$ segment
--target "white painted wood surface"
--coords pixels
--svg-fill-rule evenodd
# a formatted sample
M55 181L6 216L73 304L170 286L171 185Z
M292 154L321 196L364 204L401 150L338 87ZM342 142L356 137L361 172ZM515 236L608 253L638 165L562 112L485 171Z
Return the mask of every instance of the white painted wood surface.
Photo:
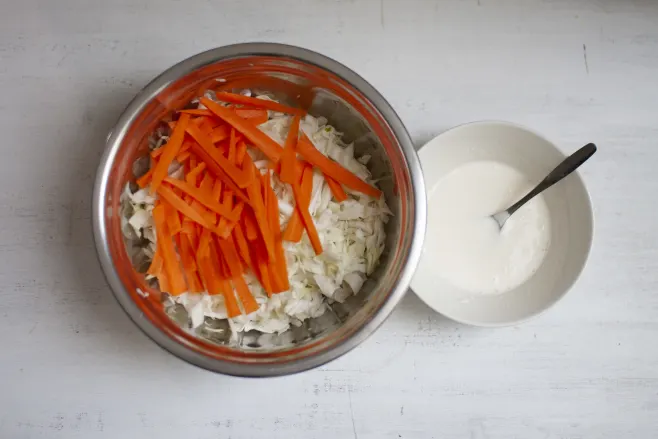
M3 159L0 163L0 438L267 438L271 439L496 438L654 438L658 436L658 76L658 2L649 0L465 0L461 1L383 0L174 1L170 0L23 0L3 3L0 19L0 146ZM108 130L131 97L157 73L189 55L218 45L253 40L277 41L306 46L340 60L364 76L391 101L419 145L448 127L472 120L495 118L529 125L570 150L592 140L601 151L582 170L596 210L595 244L586 272L571 294L549 313L522 326L492 331L459 326L436 315L410 294L378 333L353 352L321 369L291 377L256 381L217 376L188 365L157 348L124 316L105 285L95 257L90 230L90 200L93 175Z

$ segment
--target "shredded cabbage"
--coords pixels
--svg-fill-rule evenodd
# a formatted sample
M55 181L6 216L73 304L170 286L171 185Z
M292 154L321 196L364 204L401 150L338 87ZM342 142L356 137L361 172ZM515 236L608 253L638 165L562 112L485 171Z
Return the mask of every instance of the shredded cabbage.
M255 277L249 273L245 275L245 281L260 306L256 312L228 319L233 332L256 330L266 333L279 333L300 325L304 320L322 315L327 309L326 298L341 302L360 291L366 279L375 269L384 249L385 237L384 226L391 214L384 198L376 199L346 189L349 199L341 203L335 202L323 176L316 170L313 177L313 190L309 209L317 228L324 252L316 256L306 234L300 243L284 243L291 290L268 297ZM371 158L367 155L355 159L353 144L346 145L342 142L340 133L327 123L326 119L307 115L302 121L300 127L319 151L333 159L362 179L374 184L366 165ZM124 233L128 239L142 238L151 242L143 251L146 256L152 257L155 250L155 237L151 212L154 200L144 188L133 193L127 188L122 197L124 209ZM168 300L183 306L187 310L191 328L201 327L206 317L227 320L227 313L223 296L193 293L186 293L178 296L171 296ZM280 223L284 229L294 209L294 199L291 187L282 183L273 173L271 183L279 201ZM260 130L279 143L283 145L293 117L270 111L270 120L260 125ZM261 154L253 149L249 151L261 172L272 172L266 169L267 162ZM177 165L169 169L172 175L181 172Z

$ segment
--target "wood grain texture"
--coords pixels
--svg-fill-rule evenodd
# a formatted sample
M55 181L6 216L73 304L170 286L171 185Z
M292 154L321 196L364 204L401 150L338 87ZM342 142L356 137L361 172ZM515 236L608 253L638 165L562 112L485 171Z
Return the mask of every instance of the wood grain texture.
M658 436L658 196L658 3L650 0L449 0L280 0L276 1L70 0L25 0L5 3L0 19L0 151L0 256L0 438L172 438L367 439L654 438ZM506 119L533 127L569 151L593 140L601 149L582 171L596 210L595 244L587 269L574 290L550 312L523 326L483 331L459 325L435 315L411 294L377 333L354 352L318 370L291 377L254 381L217 376L187 365L158 349L125 318L105 285L95 257L90 229L91 185L106 134L130 98L161 70L194 53L219 45L256 39L303 45L338 59L365 77L391 101L419 145L449 127L478 119Z

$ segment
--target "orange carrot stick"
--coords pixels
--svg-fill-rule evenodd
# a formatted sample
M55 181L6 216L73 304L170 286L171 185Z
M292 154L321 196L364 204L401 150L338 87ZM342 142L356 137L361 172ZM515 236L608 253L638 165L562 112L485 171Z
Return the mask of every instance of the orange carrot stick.
M214 239L210 244L211 250L211 259L216 271L214 273L222 273L218 276L220 280L219 284L225 299L225 304L229 313L229 315L237 312L237 315L241 314L233 289L227 279L230 277L224 272L228 271L224 267L226 264L226 258L224 253L220 251Z
M199 162L198 158L197 157L193 152L192 155L190 157L188 165L189 165L190 170L196 168Z
M243 220L245 228L245 235L249 241L255 241L258 237L258 226L252 210L247 210L243 216Z
M179 252L187 281L189 292L203 292L203 287L197 271L198 269L188 234L180 234L180 245Z
M299 242L302 237L304 229L299 207L299 199L297 205L287 225L283 235L283 240L291 242ZM311 196L313 188L313 172L303 172L301 184L302 204L306 204L310 203ZM306 169L311 169L308 165Z
M204 215L186 202L172 191L168 186L161 186L158 190L158 195L160 196L185 216L207 229L211 230L219 234L220 231L216 229L214 225L209 219L210 219L209 215Z
M170 236L176 235L181 232L182 226L179 214L169 203L162 199L162 204L165 210L165 215L167 222L167 226Z
M147 274L158 277L161 272L162 272L163 268L163 260L161 255L161 251L156 241L156 251L154 255L153 259L147 271Z
M136 182L140 188L144 188L145 187L151 182L152 176L156 166L157 162L156 162L152 164L150 169L142 176L138 178Z
M198 179L201 174L206 168L206 164L203 162L201 162L188 173L186 174L185 179L190 185L197 187L199 183L199 179Z
M302 132L302 136L297 144L297 150L308 162L317 167L326 175L334 179L338 182L354 190L376 198L380 197L382 192L378 189L362 180L351 172L343 167L338 163L327 157L317 150L306 136Z
M268 257L266 249L264 248L264 244L260 241L254 241L254 247L256 251L256 263L260 277L261 284L263 288L268 294L269 297L273 291L272 283L267 261Z
M237 145L236 158L236 165L240 166L242 165L247 148L245 142L241 140L240 140Z
M301 188L300 184L293 185L293 190L297 204L298 209L300 213L305 227L315 253L318 255L322 253L322 246L316 229L309 211L310 197L307 199ZM311 173L312 175L312 169L307 167L304 171L304 174Z
M339 203L348 199L347 195L340 184L332 178L325 175L325 179L331 191L333 196Z
M274 101L255 98L233 93L225 92L216 92L217 99L224 102L247 105L258 108L263 108L279 112L293 114L304 114L305 112L301 109L284 105ZM204 103L207 108L208 106Z
M158 205L153 210L153 215L159 247L161 251L165 270L170 284L169 293L175 295L180 294L186 291L186 286L184 276L178 261L172 239L167 227L167 222L165 209L163 205Z
M178 113L185 114L187 114L195 116L201 116L214 117L213 113L208 110L204 109L185 109L183 110L179 110Z
M150 189L151 193L154 194L164 179L167 175L169 166L177 155L182 145L190 117L189 115L183 114L178 121L174 130L169 140L162 148L165 148L153 174Z
M250 121L253 125L259 125L268 121L269 117L268 115L268 111L264 109L244 108L234 108L235 113L239 116Z
M296 177L296 168L295 166L297 161L296 154L296 146L299 133L300 116L296 115L293 119L284 145L284 150L281 157L281 168L279 173L281 181L292 184L299 180Z
M268 226L267 216L260 186L260 182L258 178L256 178L253 183L246 189L252 204L252 209L256 219L257 224L264 242L266 249L270 259L274 260L275 256L273 239ZM254 169L253 163L249 155L245 155L244 166Z
M278 201L274 190L267 184L266 189L269 198L268 209L268 224L273 235L276 258L273 262L272 273L273 283L275 283L281 292L289 290L290 286L288 278L287 267L284 249L282 243L282 236L279 215Z
M233 236L237 246L238 251L240 256L247 266L252 267L252 260L251 255L249 249L249 245L246 238L240 222L238 222L233 230Z
M230 138L229 145L228 154L227 158L231 163L235 163L236 147L238 139L236 131L234 128L231 128Z
M195 143L192 147L193 152L207 165L208 170L214 174L217 178L221 179L224 184L228 185L237 197L249 204L250 202L246 194L243 192L214 160L199 144Z
M217 202L213 199L212 188L212 182L210 188L197 188L186 182L169 177L164 180L172 186L182 190L185 194L189 195L206 207L212 211L232 221L237 221L240 217L232 210ZM189 216L185 212L184 215Z
M251 293L242 275L233 277L232 282L235 289L239 298L243 305L244 311L245 309L245 314L249 314L258 310L259 306L254 297Z
M242 170L238 168L230 161L224 157L217 150L207 134L200 128L191 124L187 126L187 131L198 143L203 149L223 170L235 183L239 188L244 188L250 184L251 182L247 174Z
M201 101L209 110L232 126L247 138L271 160L277 163L283 150L281 146L258 128L246 120L240 117L232 111L206 98L201 98Z
M228 138L230 130L228 125L223 124L213 129L211 133L211 141L216 144L217 143L222 141Z
M184 152L180 152L176 157L176 161L182 164L186 162L189 158L191 155L192 154L188 151L182 151Z

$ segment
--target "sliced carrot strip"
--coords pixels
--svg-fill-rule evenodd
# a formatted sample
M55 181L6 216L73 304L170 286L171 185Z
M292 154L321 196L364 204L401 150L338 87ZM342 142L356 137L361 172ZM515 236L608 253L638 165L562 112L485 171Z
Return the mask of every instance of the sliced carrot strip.
M283 240L291 242L299 242L301 239L303 234L304 228L300 212L300 203L297 199L297 205L287 225L283 235ZM303 175L301 183L302 202L303 206L309 204L313 188L313 172L303 172ZM306 169L311 169L308 165Z
M201 101L209 110L232 126L247 138L271 160L277 163L283 150L281 146L258 128L248 121L240 117L232 111L206 98L201 98Z
M258 271L260 275L261 284L263 288L268 294L270 297L273 290L270 274L267 261L268 257L266 250L262 242L258 241L254 241L254 246L256 250L256 263L258 267Z
M182 145L187 127L191 116L183 114L178 121L174 130L169 140L162 148L166 148L157 164L153 174L150 189L151 193L155 193L162 182L167 175L169 166L177 155Z
M347 195L340 184L332 178L325 175L325 179L331 191L333 196L338 202L342 202L348 199Z
M246 143L244 141L240 140L237 145L236 158L236 165L241 166L243 162L244 156L246 154L247 146L246 148Z
M237 197L250 205L250 202L248 197L233 181L205 150L200 145L195 143L192 147L193 152L200 157L207 166L208 170L214 174L218 178L222 180L222 183L228 185Z
M204 109L185 109L183 110L179 110L178 113L185 114L187 114L197 116L203 116L214 117L213 113L208 110Z
M315 225L309 211L310 197L307 199L299 184L293 185L293 190L300 214L313 248L317 255L321 254L323 250ZM306 168L303 174L312 173L313 172L311 168Z
M197 165L188 173L186 174L185 179L188 183L196 187L197 187L199 183L199 179L198 179L201 174L206 168L206 164L203 162Z
M231 163L235 163L236 147L238 141L238 137L235 129L231 128L230 138L229 145L228 154L227 158Z
M221 252L214 241L210 243L211 251L211 258L213 265L216 269L216 273L222 273L219 277L220 279L219 284L225 299L225 302L229 315L237 312L237 315L241 314L234 292L233 288L227 280L229 277L227 271L224 267L226 264L225 254Z
M171 286L166 272L163 267L163 269L160 273L157 278L159 286L160 291L163 292L170 292L171 290Z
M158 277L161 272L162 272L163 268L163 260L161 254L161 250L156 242L156 251L154 255L153 259L147 271L147 274Z
M272 264L272 276L273 282L278 288L279 292L288 291L290 287L288 278L287 267L284 249L282 243L282 238L279 214L278 200L274 191L268 184L266 190L269 199L268 206L268 220L270 229L273 235L276 258Z
M258 310L259 306L254 297L251 293L243 277L241 275L239 276L233 277L232 281L233 285L242 304L245 311L245 314L249 314Z
M263 108L279 112L293 114L304 114L305 112L301 109L288 106L278 103L278 102L250 97L238 94L226 92L216 92L217 99L224 102L247 105L259 108ZM201 102L207 107L208 107L203 101Z
M243 118L248 120L255 125L259 125L268 121L269 117L267 110L262 109L242 108L235 108L234 110L237 115Z
M228 189L225 188L222 194L222 204L224 208L231 210L233 209L233 198L234 198L232 193L233 192ZM227 221L229 221L225 218L221 218L219 227L226 227L227 225Z
M196 250L196 256L197 260L206 257L210 255L209 248L210 243L212 236L208 230L204 229L200 235L199 244Z
M205 151L223 170L235 183L239 188L244 188L250 184L251 182L245 172L235 166L232 161L230 161L219 153L210 139L202 129L193 125L188 125L187 131L198 143Z
M243 274L237 250L232 239L223 239L215 239L222 253L224 260L227 264L229 269L230 277L239 277Z
M188 234L180 234L180 244L179 251L187 282L189 292L203 292L203 287L197 271L198 269Z
M228 125L223 124L213 129L211 133L211 141L216 144L217 143L229 138L229 134L230 130Z
M214 200L218 202L220 201L223 187L222 183L220 179L216 179L213 186L212 191L212 196ZM231 205L231 207L229 209L233 207Z
M196 232L195 226L193 221L186 217L184 217L182 223L182 228L181 233L186 234L191 239L195 236Z
M180 294L186 291L186 286L184 276L178 261L172 239L167 227L167 222L165 209L163 205L158 205L153 210L153 215L159 247L161 251L165 269L169 283L169 293L175 295Z
M176 157L176 161L182 164L183 163L184 163L188 160L191 155L192 154L188 151L183 151L185 152L180 152Z
M268 226L267 216L260 186L261 186L258 178L256 178L254 183L247 188L247 193L252 204L252 208L254 215L268 254L270 259L274 260L275 256L273 239ZM254 168L253 162L248 154L245 158L244 166Z
M178 212L167 202L163 200L162 204L165 210L165 215L167 222L167 226L170 236L176 235L181 232L182 226Z
M189 195L206 207L217 214L223 216L232 221L237 221L240 217L232 210L227 208L213 199L212 188L212 182L210 188L197 188L186 182L169 177L164 180L172 186L182 190L185 194ZM185 215L196 221L196 220L186 213L182 212Z
M161 186L158 190L158 194L165 200L185 216L207 229L214 231L219 234L219 230L216 229L209 219L209 215L204 215L193 207L193 206L186 203L183 199L178 196L167 186Z
M157 162L152 164L150 169L142 176L138 178L136 182L140 188L145 188L151 182L152 176L156 166Z
M354 174L340 165L340 164L327 157L317 150L303 132L297 146L297 150L308 162L317 167L326 175L334 179L338 182L354 190L378 199L382 194L380 190L362 180Z
M197 265L199 268L199 274L208 294L213 295L220 294L220 289L217 283L217 280L214 276L214 272L210 258L207 254L206 256L202 257L197 257Z
M249 241L255 241L258 237L258 226L252 210L247 210L243 216L243 220L245 228L245 235Z
M280 163L281 165L280 173L279 173L281 181L291 184L293 184L298 180L296 176L296 169L295 165L297 161L296 146L299 133L300 116L296 115L293 119L284 145L284 150L282 154Z
M199 188L204 194L212 199L213 194L212 192L214 185L214 180L212 176L208 173L206 173L208 172L204 173Z
M233 230L233 236L235 240L237 247L240 256L247 266L252 267L252 259L251 254L249 249L249 245L246 238L240 222L238 222Z

